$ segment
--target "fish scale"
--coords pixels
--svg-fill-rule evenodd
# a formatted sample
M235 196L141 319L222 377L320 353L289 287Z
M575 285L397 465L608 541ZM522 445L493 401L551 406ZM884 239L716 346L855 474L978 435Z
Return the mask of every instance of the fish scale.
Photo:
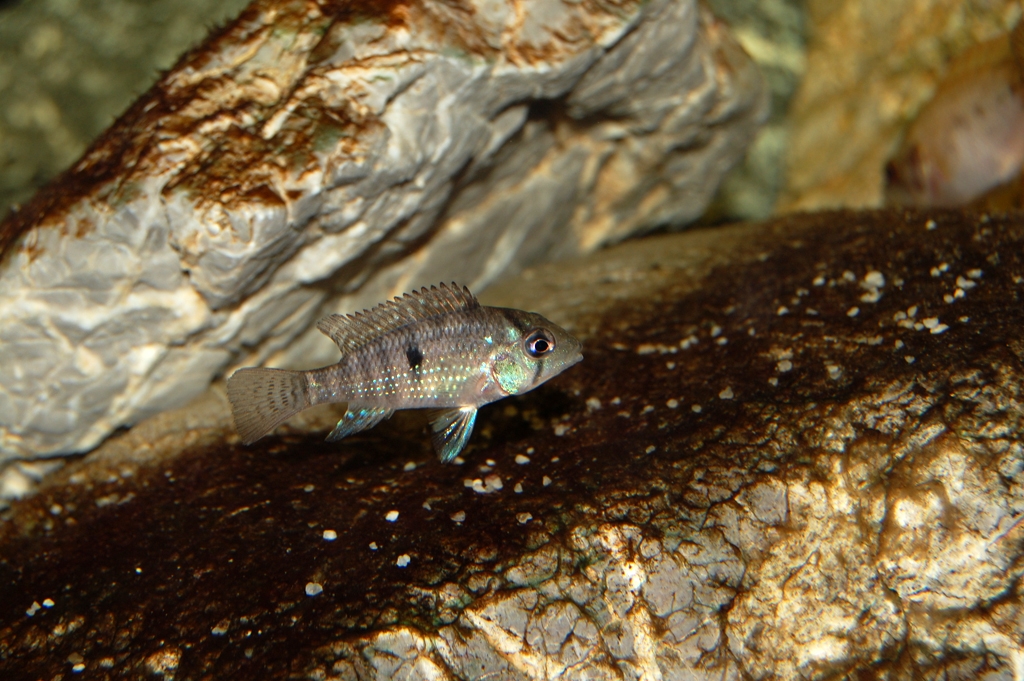
M226 384L241 441L248 444L264 436L293 415L315 404L346 403L346 413L327 438L332 442L375 425L398 409L427 408L440 410L432 420L433 443L442 461L450 461L463 449L472 431L478 408L503 397L531 390L582 359L580 341L540 315L519 310L481 306L466 287L443 285L425 288L356 314L326 316L317 323L318 328L336 342L343 355L338 364L307 371L260 368L239 369Z
M436 403L455 400L472 375L486 376L489 369L487 362L489 346L477 340L487 336L486 327L470 319L452 320L444 322L456 322L456 328L435 319L382 336L380 342L368 346L336 365L312 372L311 387L314 383L320 388L314 399L319 403L328 402L357 401L371 397L392 409L403 409L440 406ZM417 372L410 364L409 348L415 348L421 355L420 368Z

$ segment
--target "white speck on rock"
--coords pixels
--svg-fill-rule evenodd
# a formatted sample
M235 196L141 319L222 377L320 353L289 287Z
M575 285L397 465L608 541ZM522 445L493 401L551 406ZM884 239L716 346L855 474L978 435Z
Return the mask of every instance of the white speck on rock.
M828 375L831 380L838 380L841 376L843 372L841 367L837 365L831 364L827 364L826 368Z
M405 464L403 468L404 472L409 472L415 470L417 466L418 465L414 462L410 461Z
M515 462L520 465L524 465L530 463L531 459L529 457L522 454L517 454L515 458Z
M503 489L503 483L501 477L495 473L487 476L482 480L478 478L471 481L463 481L471 483L469 485L473 490L479 494L489 494L497 491Z
M727 387L718 394L719 398L723 400L730 400L734 398L734 393L731 387Z
M374 551L378 550L378 546L376 542L372 542L369 544L369 548Z
M980 279L983 275L983 271L980 269L972 269L967 271L967 276L973 279Z
M917 359L913 356L908 355L904 357L905 362L909 364L913 364L916 360Z
M322 537L326 541L335 541L337 538L337 534L335 530L327 529L323 531Z
M521 483L517 483L514 487L514 493L519 494L523 493L523 487Z
M935 334L935 335L943 333L949 328L948 325L940 323L930 330L931 334Z
M701 413L702 411L702 406L699 404L693 404L691 407L691 411L695 413Z
M937 225L934 219L928 219L925 224L925 228L929 231L934 230L936 229Z
M793 367L793 363L788 359L785 359L778 362L776 367L779 373L785 373L791 371Z
M956 285L961 288L965 290L969 290L977 286L977 282L973 281L962 276L958 276L956 280Z
M550 485L552 483L552 479L548 476L544 475L542 479L542 485L546 487Z
M773 386L773 387L777 387L779 382L777 377L772 377L768 379L769 384Z
M885 286L886 281L884 276L880 271L874 270L867 273L864 278L864 284L871 288L881 288Z
M591 397L586 400L586 406L589 411L595 411L601 409L602 405L600 400L596 397Z
M901 340L897 339L894 344L895 349L900 349L904 347L905 343Z
M854 317L858 315L860 311L859 307L854 307L850 308L846 313L848 317Z
M305 585L305 592L307 596L314 597L322 593L323 589L322 585L316 582L310 582Z
M645 454L650 454L657 450L656 446L650 445L648 446L647 446L645 450Z
M779 316L783 316L789 313L789 309L785 306L781 306L777 309L776 314Z
M531 513L527 512L521 512L523 513L518 513L516 517L518 522L521 524L525 524L529 522L533 517Z
M666 406L671 409L675 409L679 407L679 402L678 400L673 398L674 399L670 399L666 402Z
M385 520L392 523L396 522L399 517L399 511L395 510L390 510L385 516Z
M396 566L400 568L404 568L408 566L411 561L411 557L407 554L401 554L396 560Z
M935 317L930 317L922 320L921 324L922 324L924 328L933 329L938 326L940 322L939 318Z
M570 424L560 423L553 426L554 434L559 437L563 436L571 430Z
M37 601L33 601L29 608L27 608L25 612L28 617L32 617L40 610L41 606Z
M466 511L460 510L450 515L451 520L456 523L460 524L464 522L466 518Z

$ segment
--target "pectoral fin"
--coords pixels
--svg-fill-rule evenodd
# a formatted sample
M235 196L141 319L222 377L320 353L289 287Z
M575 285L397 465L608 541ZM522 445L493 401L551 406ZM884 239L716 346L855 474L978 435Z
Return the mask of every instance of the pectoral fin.
M478 410L474 407L462 407L438 412L431 421L433 445L442 463L447 463L451 461L463 450L473 430Z
M325 440L329 442L335 442L348 436L373 427L393 414L393 410L386 408L364 407L354 407L350 406L342 418Z

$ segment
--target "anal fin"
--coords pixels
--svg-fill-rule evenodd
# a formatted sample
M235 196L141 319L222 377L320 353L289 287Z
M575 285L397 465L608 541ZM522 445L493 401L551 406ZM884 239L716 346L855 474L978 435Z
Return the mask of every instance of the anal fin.
M393 410L385 407L357 407L350 405L341 419L325 440L331 442L338 441L348 436L373 427L393 414Z
M460 407L436 412L431 422L433 445L442 463L447 463L453 460L465 447L473 430L478 410L474 407Z

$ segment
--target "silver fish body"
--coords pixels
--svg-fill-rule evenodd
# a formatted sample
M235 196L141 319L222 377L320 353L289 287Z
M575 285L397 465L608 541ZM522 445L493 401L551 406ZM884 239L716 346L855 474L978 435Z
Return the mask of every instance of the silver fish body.
M472 431L478 408L501 398L531 390L582 359L580 341L538 314L518 310L481 306L467 288L442 285L406 295L355 315L329 315L318 322L318 328L336 342L344 355L337 364L309 371L256 368L239 369L226 384L239 434L244 444L254 442L299 411L320 403L347 403L347 411L327 440L334 441L373 426L397 410L423 408L441 410L432 420L434 446L443 461L450 461L463 449Z

